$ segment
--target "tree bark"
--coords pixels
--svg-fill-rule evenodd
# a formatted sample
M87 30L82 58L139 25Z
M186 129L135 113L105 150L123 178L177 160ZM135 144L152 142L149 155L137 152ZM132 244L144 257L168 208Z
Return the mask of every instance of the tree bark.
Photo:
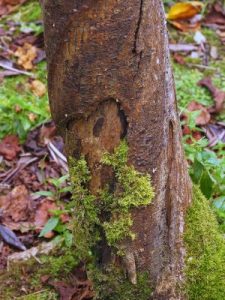
M102 154L106 151L112 152L115 147L119 145L121 139L126 138L129 146L129 161L137 170L151 175L156 195L152 204L147 207L134 210L132 214L134 222L133 230L136 234L136 239L129 242L129 247L135 258L137 270L148 270L151 281L155 288L153 299L185 299L177 286L182 283L185 251L182 238L184 227L185 212L191 200L191 186L181 144L180 126L177 111L173 79L170 66L167 33L163 5L159 0L107 0L44 0L43 4L46 46L48 66L48 81L50 104L53 117L65 141L67 155L79 158L81 154L85 155L92 175L90 190L95 194L111 177L100 164Z

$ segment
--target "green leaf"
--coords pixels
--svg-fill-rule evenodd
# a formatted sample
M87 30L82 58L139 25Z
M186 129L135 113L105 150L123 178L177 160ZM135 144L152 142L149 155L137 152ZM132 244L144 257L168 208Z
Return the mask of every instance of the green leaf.
M68 230L67 229L64 233L64 235L65 243L67 247L71 247L73 243L73 234Z
M211 199L210 198L212 194L213 182L211 178L211 177L207 171L204 171L204 172L201 178L200 183L200 187L202 192L207 199Z
M50 197L54 196L54 193L50 191L39 191L32 194L34 195L43 196Z
M40 231L39 237L43 237L43 236L51 231L57 226L59 222L59 218L57 217L52 217L52 219L51 217L45 225L41 232Z
M192 172L191 176L194 183L198 184L201 178L204 168L204 166L199 160L195 159L192 167Z
M222 197L219 197L213 200L212 205L213 203L213 206L219 209L225 210L225 196L220 196Z

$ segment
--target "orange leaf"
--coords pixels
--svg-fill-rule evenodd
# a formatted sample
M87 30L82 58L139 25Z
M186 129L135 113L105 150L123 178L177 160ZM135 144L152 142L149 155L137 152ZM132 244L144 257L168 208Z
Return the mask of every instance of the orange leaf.
M203 7L203 3L202 3L198 1L189 1L191 2L187 2L177 3L171 7L168 13L167 17L169 20L188 19L194 16L201 11Z
M195 31L199 29L201 24L198 22L194 24L191 24L186 21L169 21L171 22L168 22L176 28L184 32L191 31Z

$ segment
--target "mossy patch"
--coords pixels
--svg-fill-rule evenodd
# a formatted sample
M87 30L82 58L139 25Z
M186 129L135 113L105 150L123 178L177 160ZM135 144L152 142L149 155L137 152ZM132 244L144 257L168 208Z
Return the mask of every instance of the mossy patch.
M87 163L84 158L76 161L73 159L70 160L70 166L71 180L73 188L72 192L74 201L75 219L76 226L74 226L75 245L82 250L82 255L90 253L93 246L100 240L100 236L103 232L109 246L118 247L121 240L128 237L133 239L134 235L130 229L132 225L131 209L137 207L142 207L150 204L154 196L154 194L149 174L142 174L127 164L128 146L124 140L115 150L113 154L106 153L103 157L102 164L113 168L115 177L114 190L110 191L108 185L96 195L92 195L88 189L88 183L90 179L90 172L88 169Z
M1 292L0 299L8 300L17 299L32 300L30 299L41 300L46 300L44 299L53 300L58 299L56 293L46 284L44 284L42 280L43 276L48 276L52 280L62 280L65 282L69 278L69 274L75 269L79 262L77 259L76 252L74 248L68 249L58 247L60 248L54 250L54 252L47 256L40 256L39 259L41 264L34 259L29 259L31 260L15 263L10 266L8 271L4 270L5 271L0 272L0 290Z
M208 202L198 187L194 186L193 191L193 202L187 213L186 220L185 244L187 249L186 268L185 272L186 274L186 290L189 300L221 300L225 299L225 240L220 231L214 214L210 207Z
M140 173L127 163L128 148L126 143L122 142L118 148L116 148L113 154L106 153L101 162L114 170L115 189L111 192L108 185L96 195L92 195L87 187L91 177L86 160L82 158L76 161L74 160L70 161L70 167L71 179L73 190L73 198L67 208L72 212L72 221L70 225L74 236L74 240L71 248L67 247L57 247L51 255L40 257L41 265L33 258L26 262L16 264L7 272L0 274L0 287L1 293L6 300L21 297L26 300L35 299L55 299L55 293L43 286L42 279L43 275L48 275L52 279L56 279L66 281L70 274L80 262L85 263L88 275L93 280L96 291L96 295L95 299L108 300L112 299L129 300L137 299L144 300L148 300L151 292L148 274L139 273L137 277L137 285L133 285L129 280L125 270L118 264L110 263L106 265L101 263L102 257L102 247L110 248L110 255L121 262L124 248L121 248L121 243L123 239L134 239L135 236L131 229L132 223L132 214L131 210L136 207L142 207L151 203L154 194L149 175ZM26 290L26 294L21 290L22 286ZM46 293L40 293L44 289ZM52 296L47 297L48 293Z
M92 195L88 188L88 184L91 178L90 172L88 168L86 160L82 157L78 160L70 159L70 166L71 180L73 188L73 202L75 214L74 223L74 238L79 258L86 263L88 273L94 284L96 292L96 299L125 299L130 300L139 298L137 291L142 290L138 283L143 282L143 274L139 274L137 286L131 284L126 276L126 272L119 266L115 267L110 264L102 264L102 248L110 248L110 257L124 256L124 247L120 246L124 239L134 239L135 235L131 229L133 223L132 218L132 209L138 207L143 207L150 204L154 196L154 194L149 174L143 174L134 169L134 167L128 164L128 147L126 142L122 141L112 154L106 153L103 157L101 163L106 166L113 169L114 177L114 182L113 187L106 186L96 195ZM145 290L147 290L140 299L147 300L150 294L148 278L145 282ZM120 290L126 286L127 292Z
M94 269L89 271L89 273L95 283L95 299L104 300L149 300L152 292L151 286L149 280L149 273L138 273L138 280L137 285L134 285L124 278L124 274L120 269L115 267L109 266L106 273L100 273Z

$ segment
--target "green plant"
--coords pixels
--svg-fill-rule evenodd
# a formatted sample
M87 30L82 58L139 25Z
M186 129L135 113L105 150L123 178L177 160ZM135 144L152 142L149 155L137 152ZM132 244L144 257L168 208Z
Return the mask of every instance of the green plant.
M52 198L57 202L59 202L63 194L67 193L72 191L71 184L70 186L69 179L69 173L58 178L51 178L46 181L51 184L53 186L53 190L45 191L45 190L34 193L34 195L36 195L48 197Z
M204 138L198 141L192 139L192 144L184 143L184 147L187 158L189 162L189 169L191 177L194 183L199 185L201 190L203 194L210 202L209 202L216 213L221 229L225 232L225 168L224 143L219 143L211 150L207 148L208 143L207 139ZM184 139L191 137L189 136Z
M201 72L195 69L189 69L186 67L181 65L175 64L173 64L174 75L176 88L176 92L178 101L178 105L182 111L190 102L194 100L204 105L208 106L213 104L211 96L209 92L201 87L197 85L197 82L202 79L203 76Z
M10 16L10 20L12 20L18 24L19 26L18 31L21 32L27 33L32 32L36 34L40 34L43 30L43 26L40 21L41 21L42 17L41 7L40 6L39 1L34 0L30 1L29 1L24 5L16 12Z
M40 231L39 237L43 237L44 236L48 233L52 231L54 231L59 234L56 238L54 242L64 242L67 247L71 247L73 243L73 236L69 224L64 224L61 219L62 214L70 214L72 210L68 209L58 209L56 210L51 210L52 217L51 217L45 225L41 232ZM69 173L63 176L58 178L52 178L47 181L54 186L54 190L50 191L39 191L33 194L36 195L43 196L52 198L60 205L61 198L63 194L70 192L72 191L71 186L68 181L69 177Z
M0 134L0 139L9 134L17 134L21 140L25 139L28 132L33 128L42 123L50 118L49 107L47 95L40 97L35 96L31 91L29 87L27 78L21 75L19 76L15 76L11 78L5 78L2 84L0 91L0 125L1 129ZM46 77L45 75L46 63L44 62L37 65L37 76L42 82L46 82Z

